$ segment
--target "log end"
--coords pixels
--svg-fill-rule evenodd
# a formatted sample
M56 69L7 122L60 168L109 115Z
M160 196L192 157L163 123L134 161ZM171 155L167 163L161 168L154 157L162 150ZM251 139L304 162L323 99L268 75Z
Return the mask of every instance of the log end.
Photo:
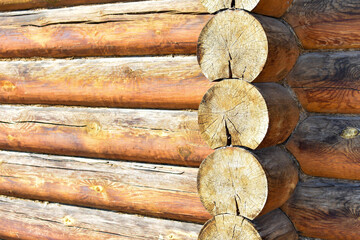
M204 96L200 104L198 114L198 120L201 136L212 149L231 145L244 146L255 150L259 146L266 135L269 124L269 115L267 105L261 93L253 85L241 80L231 80L227 79L215 84Z
M255 17L245 11L239 10L228 10L216 14L206 25L200 34L198 41L197 55L199 64L205 76L211 81L229 78L236 78L243 79L250 82L254 80L261 72L267 60L268 54L268 43L266 33L261 24Z
M228 214L223 214L225 215L220 215L216 216L207 222L203 227L199 235L198 240L219 240L230 239L247 240L251 239L252 240L260 240L262 239L259 233L254 227L251 222L242 217Z
M259 4L260 0L201 0L201 2L205 8L209 13L214 13L220 10L225 9L243 9L249 11L253 10L258 4Z
M197 179L198 187L198 191L201 200L204 206L212 215L225 214L241 215L249 219L253 219L258 216L263 209L267 200L268 194L268 184L266 174L262 166L259 162L256 156L249 151L241 148L227 147L229 148L219 149L209 155L202 163L199 170Z

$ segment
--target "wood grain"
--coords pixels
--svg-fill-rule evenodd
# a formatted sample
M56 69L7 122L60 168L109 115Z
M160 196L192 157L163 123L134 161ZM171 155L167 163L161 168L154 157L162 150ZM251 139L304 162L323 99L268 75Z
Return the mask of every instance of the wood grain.
M7 103L75 105L109 107L145 108L186 109L197 109L202 98L206 91L213 85L203 76L194 56L187 57L148 57L83 59L65 60L15 61L0 61L0 103Z
M180 111L119 109L60 107L49 107L0 105L0 148L10 150L78 156L160 163L190 166L199 166L202 160L212 151L201 139L198 128L196 112Z
M200 229L201 225L168 220L144 217L135 215L123 214L108 211L64 205L56 204L45 202L37 202L0 196L0 237L6 239L41 240L85 240L89 239L94 240L104 239L113 240L127 240L131 239L140 240L146 239L159 240L157 239L195 240Z
M360 113L360 87L358 79L360 78L360 51L348 51L346 52L332 52L310 53L302 55L298 60L292 71L287 78L287 82L295 92L300 102L306 110L312 112L335 113Z
M360 198L360 186L359 182L353 182L342 180L314 178L305 179L305 180L299 184L292 197L282 208L289 217L301 235L330 240L358 240L360 235L360 210L359 206Z
M212 217L201 204L197 193L196 182L197 169L181 167L105 160L68 157L0 151L0 194L9 196L62 203L139 214L156 217L186 221L203 223Z
M204 225L199 234L199 240L217 240L224 239L253 240L297 240L298 236L293 225L286 215L281 210L277 209L252 221L242 217L229 214L224 214L215 216Z
M198 14L191 11L178 2L171 5L172 1L148 1L143 4L125 3L104 5L102 9L97 6L84 6L62 9L4 13L0 14L0 57L6 58L23 57L56 57L89 56L115 56L148 55L189 54L195 54L198 35L210 16Z
M294 0L288 12L284 15L284 19L291 25L305 49L333 49L356 48L360 48L360 5L358 0Z
M296 158L304 172L309 175L333 178L349 179L360 180L360 166L359 162L360 156L359 148L360 140L359 130L360 126L360 117L334 116L311 116L302 122L298 127L289 140L286 145L288 149Z

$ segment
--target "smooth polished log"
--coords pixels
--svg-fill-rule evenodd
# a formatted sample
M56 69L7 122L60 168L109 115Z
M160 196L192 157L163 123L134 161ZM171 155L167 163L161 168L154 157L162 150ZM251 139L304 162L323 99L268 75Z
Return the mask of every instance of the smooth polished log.
M202 205L197 193L196 178L198 169L165 165L146 164L140 163L70 157L0 151L0 194L22 198L55 202L73 205L84 206L162 218L191 222L203 223L212 217Z
M199 166L201 162L212 150L203 142L199 133L197 121L197 113L188 111L152 110L94 108L22 106L0 105L0 148L6 150L23 151L64 155L90 157L158 163L163 163L188 166Z
M345 52L328 52L308 53L300 56L292 71L286 78L287 82L295 92L302 105L306 110L311 112L334 113L360 114L360 85L358 79L360 79L360 51L347 51Z
M57 240L97 240L101 239L116 240L127 240L132 239L137 240L148 239L155 240L162 239L193 240L197 239L197 235L201 228L201 225L162 219L152 218L135 215L125 214L108 211L57 204L45 202L38 202L0 196L0 238L5 239L44 240L52 239Z
M182 57L142 57L120 58L108 58L61 60L11 61L0 61L0 103L30 104L47 104L110 107L137 108L189 109L197 109L202 98L206 91L213 85L203 76L194 56Z
M331 240L355 240L359 239L360 233L360 219L359 217L360 209L359 205L360 201L360 183L357 181L349 181L332 179L312 178L308 178L299 183L291 199L281 208L289 217L301 235L317 238Z
M294 155L304 172L309 175L323 177L360 180L360 150L359 146L360 142L360 137L359 133L360 125L360 117L336 116L317 116L315 115L308 118L299 125L289 140L286 145L287 149Z

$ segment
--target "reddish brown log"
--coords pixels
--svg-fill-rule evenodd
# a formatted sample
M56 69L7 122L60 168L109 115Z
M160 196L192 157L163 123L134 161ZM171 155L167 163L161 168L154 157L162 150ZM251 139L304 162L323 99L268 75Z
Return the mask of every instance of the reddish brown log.
M358 0L294 0L288 12L284 15L284 19L291 25L305 49L333 49L356 48L360 48L360 10Z
M174 57L111 58L93 59L59 60L25 61L0 61L0 103L45 104L56 104L113 107L183 109L197 109L204 93L213 85L202 74L195 57Z
M198 128L196 112L177 111L151 110L107 109L85 108L21 107L2 105L0 109L0 149L35 152L74 156L78 156L161 163L191 166L199 166L202 160L212 151L201 139Z
M359 206L360 198L360 183L341 180L312 178L299 183L292 197L282 208L289 217L301 235L323 239L332 240L358 240L360 235L360 210Z
M359 117L349 117L343 116L339 117L331 116L311 116L300 124L289 140L286 146L291 153L295 156L304 172L309 175L325 177L360 180L360 150L359 146L360 142L360 136L359 132L360 126L360 121Z
M18 57L60 57L83 56L115 56L183 54L195 54L197 39L201 30L210 17L209 15L192 14L186 7L177 3L172 6L169 2L157 1L150 1L143 4L136 4L128 3L109 5L101 8L97 6L75 7L67 9L59 9L36 11L29 11L18 13L4 13L0 15L0 56L9 58Z
M2 151L0 155L0 194L24 198L49 201L125 212L178 220L203 223L212 217L202 205L197 193L196 178L198 169L181 167L102 160L34 154Z
M297 95L301 103L307 111L313 112L336 113L360 113L360 85L358 80L360 79L360 51L350 51L348 52L333 52L309 53L301 56L298 60L293 70L286 79L288 83Z
M195 240L201 228L201 225L168 220L144 217L139 216L92 209L57 204L36 202L0 196L0 238L14 240L12 239L33 240L97 240L101 239L114 240L127 240L131 239L138 240L148 239L153 240L165 239L188 240Z

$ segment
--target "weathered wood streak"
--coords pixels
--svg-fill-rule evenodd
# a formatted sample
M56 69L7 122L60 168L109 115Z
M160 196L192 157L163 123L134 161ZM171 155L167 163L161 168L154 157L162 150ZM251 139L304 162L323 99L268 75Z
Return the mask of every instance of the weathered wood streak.
M66 60L17 61L0 61L0 102L5 103L40 104L56 104L113 107L142 108L187 109L197 109L204 93L213 85L202 75L195 56L187 57L157 57L123 58L84 59Z
M54 1L44 0L0 0L0 11L19 10L37 8L46 8L66 6L71 6L87 4L104 3L113 3L113 8L119 5L123 5L123 2L128 3L128 5L136 5L142 8L145 6L152 6L156 5L163 8L167 7L170 8L174 8L176 5L176 10L180 11L201 12L205 12L205 10L202 6L199 1L187 0L148 0L71 0L58 0ZM110 10L110 4L105 4L104 5L92 6L88 8L102 10ZM81 7L83 10L87 6ZM121 2L116 4L115 2ZM160 11L162 10L160 7ZM168 6L165 5L168 4Z
M0 151L0 194L17 197L48 201L120 211L164 218L203 223L211 217L202 205L197 193L196 182L197 169L181 167L102 160L22 153Z
M294 0L292 5L289 10L284 16L284 18L293 28L300 40L304 48L309 49L356 48L360 48L360 4L358 0Z
M305 173L313 176L317 176L335 178L360 180L360 147L359 149L360 139L359 131L360 125L360 117L332 116L311 116L300 124L289 140L286 146L299 162L302 169Z
M108 158L112 159L175 164L190 166L199 166L202 160L212 151L201 139L198 128L196 112L179 111L149 110L78 108L36 107L27 107L3 105L0 108L0 148L10 150L56 154L63 155Z
M85 240L89 239L93 240L106 239L113 240L117 239L126 240L132 239L141 240L146 239L159 240L157 239L195 240L201 228L201 225L168 220L151 218L133 215L116 213L115 212L48 203L43 203L0 196L0 237L5 239L44 240L52 239L59 240Z
M324 179L312 178L299 183L297 189L292 197L282 208L290 218L301 235L330 240L358 240L360 235L360 209L359 205L360 199L360 186L359 182L343 181L331 179Z
M307 111L313 112L336 113L360 113L360 84L358 80L360 79L360 51L350 51L348 52L335 52L309 53L301 56L292 71L287 78L288 83L297 95L301 103Z
M0 39L2 43L0 47L0 57L32 57L36 56L45 57L97 56L115 56L183 54L194 54L196 50L196 44L198 36L202 28L211 16L205 15L192 14L176 1L172 6L172 1L148 1L143 4L127 3L109 4L102 7L96 6L78 7L48 10L4 13L0 15Z

